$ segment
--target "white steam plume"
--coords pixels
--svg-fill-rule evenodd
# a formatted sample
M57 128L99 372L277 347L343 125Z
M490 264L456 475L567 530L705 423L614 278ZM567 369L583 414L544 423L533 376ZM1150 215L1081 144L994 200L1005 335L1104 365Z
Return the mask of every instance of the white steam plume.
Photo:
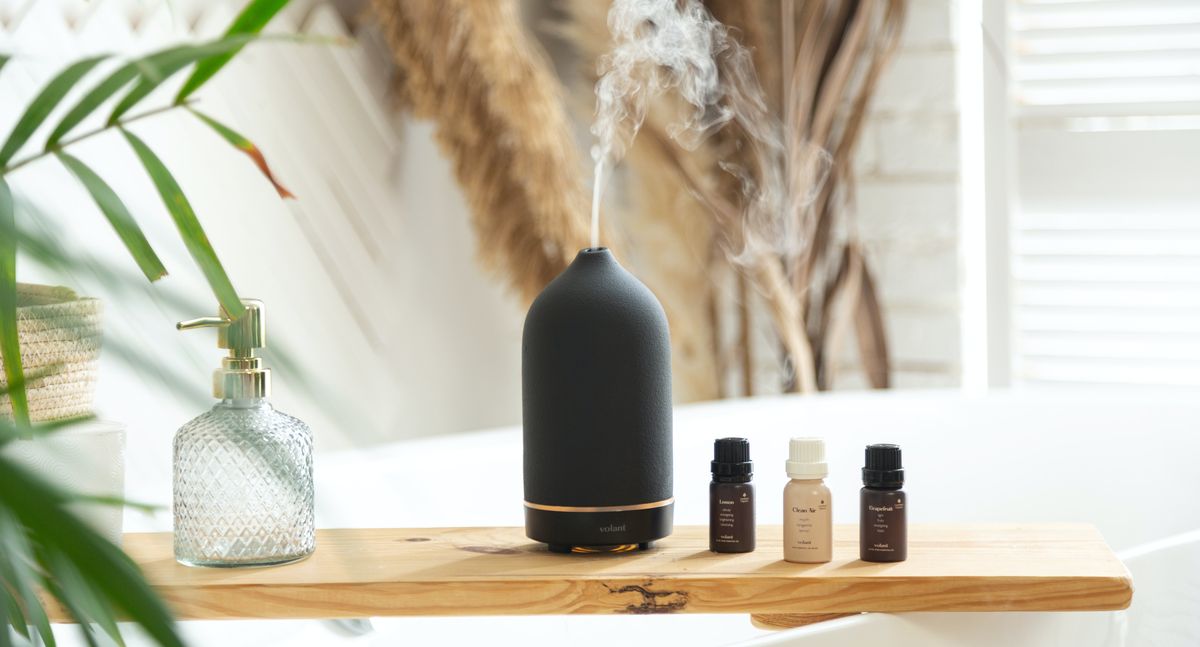
M754 170L723 161L722 168L736 176L742 184L742 241L728 241L742 249L729 251L735 262L769 251L787 256L798 243L789 214L796 214L813 199L829 167L829 156L822 150L806 151L805 194L788 196L788 184L783 172L785 154L779 122L768 109L749 54L697 0L614 0L607 21L613 37L613 50L600 59L595 122L591 129L597 140L591 154L595 163L592 214L592 246L598 246L600 200L608 171L620 161L643 123L650 100L667 90L674 90L688 108L668 129L668 134L685 149L693 150L713 133L733 121L741 128L751 150Z

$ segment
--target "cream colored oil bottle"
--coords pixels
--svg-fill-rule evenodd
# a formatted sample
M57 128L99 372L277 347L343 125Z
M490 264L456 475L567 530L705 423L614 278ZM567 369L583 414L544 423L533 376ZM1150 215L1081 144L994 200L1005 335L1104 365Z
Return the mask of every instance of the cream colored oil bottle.
M832 503L830 491L823 481L829 471L825 460L825 448L823 438L794 438L790 440L789 459L786 464L787 473L792 480L785 486L783 499L784 509L783 539L784 559L789 562L802 563L822 563L832 561Z

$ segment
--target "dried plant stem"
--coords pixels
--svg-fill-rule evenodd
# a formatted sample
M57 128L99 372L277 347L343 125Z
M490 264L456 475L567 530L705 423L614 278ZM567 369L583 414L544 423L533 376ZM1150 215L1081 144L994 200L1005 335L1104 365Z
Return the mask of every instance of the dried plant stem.
M716 392L718 398L727 398L727 391L724 378L728 370L726 355L723 350L722 329L720 304L716 287L717 281L716 277L712 276L721 261L717 258L720 254L718 246L710 243L710 254L707 263L707 267L710 273L709 289L706 293L706 313L709 321L710 343L710 351L714 359L715 367Z
M881 306L879 302L871 272L866 264L866 259L859 253L857 257L861 270L858 295L856 302L855 328L861 356L867 358L862 360L868 380L873 388L888 388L891 384L888 345Z
M737 272L736 283L738 303L739 349L741 353L743 396L751 396L755 394L755 374L751 330L750 292L748 288L746 277L743 273Z
M782 342L792 363L795 374L794 387L799 393L812 393L817 392L816 369L811 346L804 332L796 323L804 320L803 305L792 291L781 266L768 260L757 265L754 269L758 285L765 291L765 295L780 334Z
M771 257L760 257L755 266L736 268L752 277L766 298L796 376L793 389L806 394L817 391L816 376L812 348L801 324L804 320L802 302L790 288L781 264ZM643 133L643 137L655 143L663 150L665 158L691 192L705 203L727 240L737 240L740 223L738 210L722 196L705 190L681 158L678 150L667 140L653 132Z
M823 348L828 360L818 377L819 386L827 388L836 381L837 366L833 358L838 349L842 347L849 332L855 325L856 312L859 306L864 267L854 245L847 245L844 250L841 265L833 280L833 286L826 292L826 303L822 310L823 316L822 329L826 330L826 341Z
M820 297L838 289L836 275L822 283L817 278L818 264L828 256L834 220L843 209L853 189L853 175L851 164L873 90L898 43L905 7L901 0L889 0L885 3L861 3L847 27L849 32L830 67L839 70L839 75L848 77L851 64L840 61L857 61L865 70L853 91L847 90L849 83L842 83L839 91L850 96L850 109L846 110L843 103L818 108L814 118L813 133L833 155L835 163L830 180L822 189L812 207L816 221L813 231L813 246L794 277L797 290L809 288L806 298ZM851 261L858 263L863 274L861 282L847 282L841 289L872 293L857 295L854 314L859 343L859 357L871 386L884 389L889 384L890 367L880 305L874 294L874 284L858 246L854 243L844 251ZM827 326L830 319L818 311L817 325L809 330L813 348L824 349L827 345ZM833 128L834 115L841 115L841 125ZM873 30L871 38L855 35ZM820 379L827 389L832 380ZM828 357L833 353L822 350L821 355Z

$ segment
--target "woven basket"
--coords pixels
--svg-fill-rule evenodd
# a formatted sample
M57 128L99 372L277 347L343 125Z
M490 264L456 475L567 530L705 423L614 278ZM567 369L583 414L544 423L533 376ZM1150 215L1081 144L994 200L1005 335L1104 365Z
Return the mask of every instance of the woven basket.
M17 290L19 338L31 419L37 423L89 414L92 410L98 359L102 339L101 304L97 299L79 297L69 288L17 283ZM0 415L12 417L11 401L7 395L0 395ZM8 381L0 370L0 385Z

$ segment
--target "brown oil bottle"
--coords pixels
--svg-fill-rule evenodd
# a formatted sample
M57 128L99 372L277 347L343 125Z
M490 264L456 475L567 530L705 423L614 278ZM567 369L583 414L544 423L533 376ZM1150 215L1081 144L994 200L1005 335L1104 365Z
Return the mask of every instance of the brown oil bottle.
M903 562L907 556L907 522L906 518L907 496L903 491L904 477L900 447L893 444L876 444L865 447L865 465L862 472L864 486L861 491L860 534L860 560L871 562Z
M710 487L710 550L719 553L736 553L753 552L756 543L755 528L754 487L751 482L752 472L748 441L743 438L722 438L714 442L714 459L711 464L712 480Z

